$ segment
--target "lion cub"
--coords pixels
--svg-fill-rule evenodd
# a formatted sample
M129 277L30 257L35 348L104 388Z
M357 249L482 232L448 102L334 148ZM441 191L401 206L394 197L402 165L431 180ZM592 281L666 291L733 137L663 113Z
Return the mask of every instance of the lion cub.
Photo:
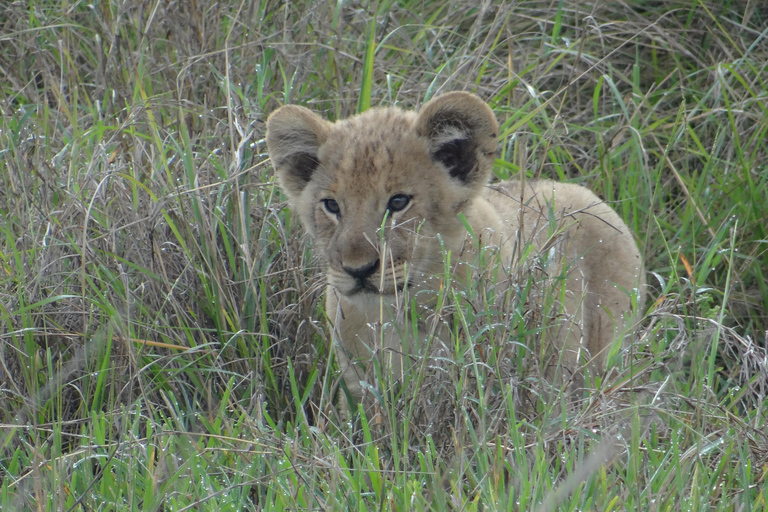
M358 399L362 396L366 371L375 355L383 355L383 367L397 379L418 359L417 347L430 337L443 334L436 321L428 326L429 313L448 263L460 283L473 266L476 271L479 248L497 251L498 257L486 257L485 261L498 261L508 276L525 243L529 243L549 261L545 273L563 273L565 289L560 292L562 327L546 337L561 353L560 360L565 376L588 364L599 371L613 339L625 335L633 319L631 295L635 292L637 304L642 304L644 283L642 259L633 237L620 217L594 194L580 186L543 180L524 183L510 180L488 187L497 143L497 120L487 104L472 94L454 91L427 102L417 114L396 108L375 109L332 124L304 107L289 105L277 109L267 120L267 144L280 184L327 267L326 311L332 325L335 350L348 390ZM415 327L405 305L416 304L421 318ZM560 219L556 234L551 228L554 213Z

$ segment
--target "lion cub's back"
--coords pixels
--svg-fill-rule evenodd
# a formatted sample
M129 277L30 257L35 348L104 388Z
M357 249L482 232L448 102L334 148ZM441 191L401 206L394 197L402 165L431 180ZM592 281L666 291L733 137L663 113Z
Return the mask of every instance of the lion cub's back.
M632 233L613 208L587 189L577 185L546 180L527 181L521 194L521 182L514 180L508 180L491 187L488 194L488 200L501 218L515 230L521 225L525 240L531 240L539 248L550 239L552 232L562 230L572 245L573 255L584 277L595 287L602 288L601 293L619 299L618 294L622 296L620 302L627 300L626 291L638 290L638 302L642 304L642 291L644 283L642 258ZM556 226L549 226L553 218Z

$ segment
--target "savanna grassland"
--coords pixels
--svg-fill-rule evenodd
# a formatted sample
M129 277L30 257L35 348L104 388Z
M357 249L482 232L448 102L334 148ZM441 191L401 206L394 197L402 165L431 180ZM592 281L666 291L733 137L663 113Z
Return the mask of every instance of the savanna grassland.
M768 511L768 57L768 8L758 1L469 1L140 2L107 0L92 3L43 1L6 2L0 13L0 502L2 510L734 510ZM633 341L615 349L606 373L589 378L592 389L573 403L530 370L542 331L523 292L514 296L504 323L467 307L462 294L482 297L483 287L458 293L446 275L445 306L454 326L454 354L433 368L425 367L382 399L379 416L347 418L325 319L321 265L275 183L264 140L266 116L278 106L296 102L335 120L380 104L414 108L443 91L473 91L492 106L501 124L497 177L551 178L583 184L612 204L633 231L646 261L648 297Z

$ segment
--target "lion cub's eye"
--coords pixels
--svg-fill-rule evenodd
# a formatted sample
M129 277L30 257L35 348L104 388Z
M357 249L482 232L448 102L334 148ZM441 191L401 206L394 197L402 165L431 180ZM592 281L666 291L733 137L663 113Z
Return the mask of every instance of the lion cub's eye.
M340 214L340 207L336 200L332 199L324 199L323 201L325 209L330 213L336 215Z
M397 212L402 210L410 203L411 197L407 195L403 194L397 194L390 198L387 205L387 209L392 212Z

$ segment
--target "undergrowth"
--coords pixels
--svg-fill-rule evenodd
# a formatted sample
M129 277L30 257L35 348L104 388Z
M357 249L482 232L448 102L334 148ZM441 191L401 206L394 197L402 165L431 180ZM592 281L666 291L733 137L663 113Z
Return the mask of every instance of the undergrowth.
M0 505L3 510L270 510L301 509L768 510L767 342L768 322L768 143L768 12L757 2L715 1L543 2L321 2L104 2L11 2L0 15L0 348ZM646 262L649 299L633 342L618 350L608 373L591 377L594 389L573 407L559 407L567 398L543 390L541 379L499 379L493 372L507 342L517 349L534 346L541 331L527 322L504 323L463 308L462 296L445 294L446 305L456 312L455 345L445 359L449 378L430 381L453 405L451 417L423 407L407 392L382 400L382 415L347 421L323 310L321 265L275 184L264 141L264 120L280 104L301 103L334 120L379 104L412 108L450 89L473 91L491 104L501 124L497 177L553 178L586 185L614 207L635 233Z

